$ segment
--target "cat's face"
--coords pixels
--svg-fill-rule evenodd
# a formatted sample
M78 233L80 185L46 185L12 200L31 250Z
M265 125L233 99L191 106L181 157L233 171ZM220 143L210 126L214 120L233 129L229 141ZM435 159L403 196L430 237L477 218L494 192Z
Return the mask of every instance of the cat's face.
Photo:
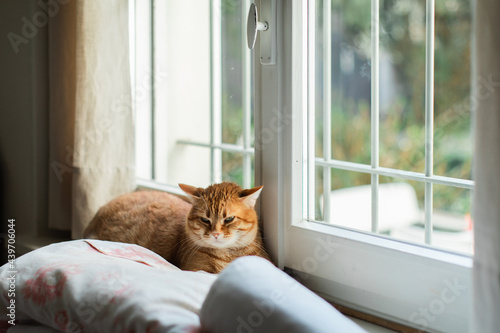
M186 193L190 195L193 206L187 218L187 222L186 229L187 235L195 244L203 247L224 248L244 247L251 243L255 238L258 231L258 225L257 216L254 208L255 202L259 195L262 187L244 190L237 185L233 183L224 182L224 183L212 185L205 189L179 184L179 185Z

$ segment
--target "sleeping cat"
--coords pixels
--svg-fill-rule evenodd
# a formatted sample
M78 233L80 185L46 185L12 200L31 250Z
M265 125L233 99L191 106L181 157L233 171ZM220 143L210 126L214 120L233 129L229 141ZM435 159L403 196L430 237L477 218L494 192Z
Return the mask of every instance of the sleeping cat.
M270 259L264 249L258 225L257 215L254 209L255 203L262 189L262 186L250 189L243 189L236 184L227 182L209 186L205 189L182 184L178 184L183 191L189 195L191 204L173 195L156 191L139 191L120 196L101 207L85 231L83 237L96 239L138 244L155 252L182 269L194 271L201 270L217 274L233 260L241 256L255 255Z

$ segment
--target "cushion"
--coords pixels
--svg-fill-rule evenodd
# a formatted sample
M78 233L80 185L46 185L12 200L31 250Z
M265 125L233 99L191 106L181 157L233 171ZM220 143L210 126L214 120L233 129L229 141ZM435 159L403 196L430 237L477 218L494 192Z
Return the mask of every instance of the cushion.
M365 331L344 316L331 305L264 259L257 257L250 256L237 259L221 272L219 277L212 286L203 304L200 315L202 327L212 333L224 332L253 333L263 332L312 333L336 333L360 333Z
M17 258L14 268L8 263L0 268L0 307L4 319L12 298L15 302L15 320L33 320L55 329L68 332L194 332L200 331L199 313L202 303L217 275L207 273L182 271L151 251L137 245L95 240L77 240L49 245ZM9 293L9 287L15 277L15 295Z

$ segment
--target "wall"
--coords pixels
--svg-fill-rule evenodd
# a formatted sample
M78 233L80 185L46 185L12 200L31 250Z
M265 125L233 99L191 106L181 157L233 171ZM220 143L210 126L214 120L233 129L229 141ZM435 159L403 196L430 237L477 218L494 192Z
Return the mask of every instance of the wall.
M2 231L6 230L7 219L16 218L16 233L19 243L23 236L39 237L55 234L47 229L47 195L48 153L48 94L47 23L41 20L36 22L39 27L33 25L34 19L43 19L38 1L30 0L1 0L0 5L0 169L0 181L1 195L0 212Z

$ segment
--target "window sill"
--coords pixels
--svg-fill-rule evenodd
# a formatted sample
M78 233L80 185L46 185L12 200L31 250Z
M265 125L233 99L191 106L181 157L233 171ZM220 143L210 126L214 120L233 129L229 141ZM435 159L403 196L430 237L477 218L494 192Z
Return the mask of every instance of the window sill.
M348 316L347 317L369 333L387 333L398 332L393 330L380 326L374 324L360 319Z

